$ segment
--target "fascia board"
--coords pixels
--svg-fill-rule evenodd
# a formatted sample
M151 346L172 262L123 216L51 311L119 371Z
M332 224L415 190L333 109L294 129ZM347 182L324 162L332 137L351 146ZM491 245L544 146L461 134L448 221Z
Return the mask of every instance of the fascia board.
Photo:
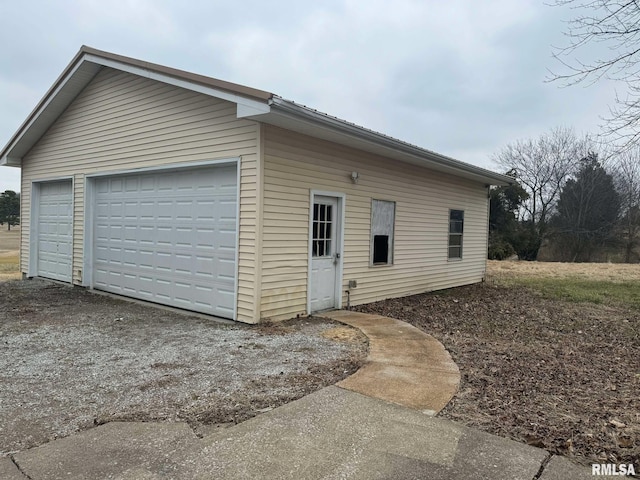
M55 89L47 93L45 97L38 106L36 110L29 116L26 122L22 125L20 127L14 136L2 150L2 157L0 157L0 161L4 165L9 165L13 163L9 155L11 151L20 141L29 130L38 120L50 104L65 87L69 80L80 67L82 62L79 62L72 66L68 73L58 83ZM21 159L17 160L21 163Z
M261 102L225 91L174 77L132 65L105 58L91 54L85 54L82 61L87 61L111 68L140 76L146 78L189 90L245 106L257 112L264 113L269 111L269 107L265 102Z
M21 167L21 163L20 159L18 159L11 157L5 156L1 158L0 159L0 166L16 167L19 168Z
M174 77L114 60L105 58L89 53L84 53L76 59L62 77L57 81L54 89L48 92L28 118L1 152L0 157L0 165L20 166L22 158L14 156L10 157L11 153L30 130L43 116L54 101L58 98L70 81L84 65L91 64L101 67L108 67L200 93L217 98L235 103L238 109L238 118L245 117L252 115L268 113L270 109L266 102L258 101L218 89ZM79 91L69 94L69 104Z

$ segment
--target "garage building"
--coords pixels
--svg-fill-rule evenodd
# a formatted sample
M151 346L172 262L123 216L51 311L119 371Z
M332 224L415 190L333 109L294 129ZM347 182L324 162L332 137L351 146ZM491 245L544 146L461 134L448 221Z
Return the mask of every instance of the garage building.
M98 50L83 46L0 154L0 165L22 168L21 269L25 277L41 277L249 323L267 319L279 320L335 308L477 282L485 278L489 186L511 183L511 179L364 128L282 98L271 93Z

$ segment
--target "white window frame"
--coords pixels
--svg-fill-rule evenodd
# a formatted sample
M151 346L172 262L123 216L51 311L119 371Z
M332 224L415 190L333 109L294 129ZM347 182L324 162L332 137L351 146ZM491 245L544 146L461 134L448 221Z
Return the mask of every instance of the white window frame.
M394 201L372 198L371 201L370 237L370 246L369 263L371 267L379 267L390 266L394 264L395 227L396 207L396 202ZM387 261L386 263L380 262L374 263L374 237L380 234L377 227L376 212L374 205L378 202L382 204L387 204L392 206L392 214L393 216L391 224L391 231L386 231L388 238L388 250Z
M447 257L449 261L459 261L463 259L464 226L464 209L449 209L448 226L448 242ZM451 226L452 228L452 222L457 220L452 220L452 216L453 212L459 212L462 214L461 227L461 232L453 232ZM451 245L451 236L459 236L460 240L459 245ZM459 256L452 256L451 253L452 248L459 248L460 252Z

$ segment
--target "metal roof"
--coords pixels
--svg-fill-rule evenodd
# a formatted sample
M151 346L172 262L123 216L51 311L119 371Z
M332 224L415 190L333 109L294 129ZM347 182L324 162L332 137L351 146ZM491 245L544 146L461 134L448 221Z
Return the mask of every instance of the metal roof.
M0 153L0 165L20 166L23 158L78 95L102 68L114 68L237 103L237 117L251 119L356 148L402 162L410 163L491 185L501 185L513 183L512 178L454 159L346 121L283 98L272 93L209 77L82 46L79 51Z

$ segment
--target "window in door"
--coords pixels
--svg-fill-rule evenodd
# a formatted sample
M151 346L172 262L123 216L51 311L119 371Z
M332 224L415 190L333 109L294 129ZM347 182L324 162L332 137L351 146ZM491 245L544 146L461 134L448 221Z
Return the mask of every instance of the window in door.
M333 246L331 243L333 211L333 206L320 203L315 203L313 213L313 223L312 227L313 231L312 246L312 253L313 257L322 257L331 256Z

